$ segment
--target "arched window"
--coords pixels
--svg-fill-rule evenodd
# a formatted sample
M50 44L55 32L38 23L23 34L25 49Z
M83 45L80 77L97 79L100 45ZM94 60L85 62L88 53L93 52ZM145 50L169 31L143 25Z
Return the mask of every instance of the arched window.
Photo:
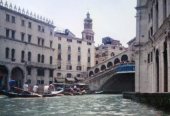
M31 61L31 52L28 52L28 61Z
M7 46L6 51L6 57L8 60L9 56L9 48Z

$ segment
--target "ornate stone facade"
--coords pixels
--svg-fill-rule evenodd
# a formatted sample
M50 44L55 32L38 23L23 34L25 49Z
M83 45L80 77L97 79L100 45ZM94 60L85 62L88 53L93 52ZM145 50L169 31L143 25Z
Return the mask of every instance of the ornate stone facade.
M57 78L62 76L65 82L65 77L70 77L72 82L77 77L82 77L85 71L90 67L94 66L94 33L92 30L92 19L90 19L90 15L88 12L87 17L84 21L85 27L83 33L83 38L78 38L73 35L69 30L65 30L65 32L54 32L55 27L52 21L43 17L24 10L15 6L13 8L12 4L5 3L1 0L0 3L0 64L0 87L7 89L9 80L13 79L17 81L17 86L21 88L25 81L28 81L31 86L37 83L41 85L48 84L52 82ZM90 38L85 34L89 35L90 32Z
M170 61L170 40L169 42L170 36L169 37L170 29L170 1L168 0L138 0L136 9L137 11L136 19L137 23L137 27L135 45L136 49L135 50L135 57L136 55L135 61L136 65L135 84L135 88L136 92L150 92L148 93L157 92L170 92Z

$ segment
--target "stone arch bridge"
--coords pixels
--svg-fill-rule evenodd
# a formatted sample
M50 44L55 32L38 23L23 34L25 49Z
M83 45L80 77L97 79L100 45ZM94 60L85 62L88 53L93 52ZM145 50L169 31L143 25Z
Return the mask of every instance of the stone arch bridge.
M89 86L91 91L102 91L106 93L120 93L124 91L134 91L134 82L135 64L133 55L131 51L126 51L122 53L116 56L115 56L108 60L91 68L92 69L88 70L88 77L85 81Z

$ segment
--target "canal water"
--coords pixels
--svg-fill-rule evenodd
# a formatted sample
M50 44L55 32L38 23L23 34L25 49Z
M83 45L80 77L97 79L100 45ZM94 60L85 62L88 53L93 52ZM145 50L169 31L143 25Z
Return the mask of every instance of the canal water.
M153 108L134 102L130 100L123 99L121 95L85 95L83 96L61 96L50 98L31 98L27 99L15 98L16 99L11 98L1 97L0 100L0 116L167 116L169 115L161 111L156 110Z

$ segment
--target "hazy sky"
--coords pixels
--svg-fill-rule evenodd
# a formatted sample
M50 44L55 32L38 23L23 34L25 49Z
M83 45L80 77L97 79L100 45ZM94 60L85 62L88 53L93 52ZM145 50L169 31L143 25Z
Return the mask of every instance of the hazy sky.
M9 2L16 5L29 10L38 14L53 20L54 24L56 25L56 29L65 29L67 28L72 32L78 37L81 37L81 33L83 29L83 21L86 16L86 14L89 10L92 20L93 18L93 29L95 33L95 41L96 45L101 44L101 41L103 37L109 36L120 41L123 45L127 46L126 43L131 39L135 37L135 12L136 0L6 0Z

